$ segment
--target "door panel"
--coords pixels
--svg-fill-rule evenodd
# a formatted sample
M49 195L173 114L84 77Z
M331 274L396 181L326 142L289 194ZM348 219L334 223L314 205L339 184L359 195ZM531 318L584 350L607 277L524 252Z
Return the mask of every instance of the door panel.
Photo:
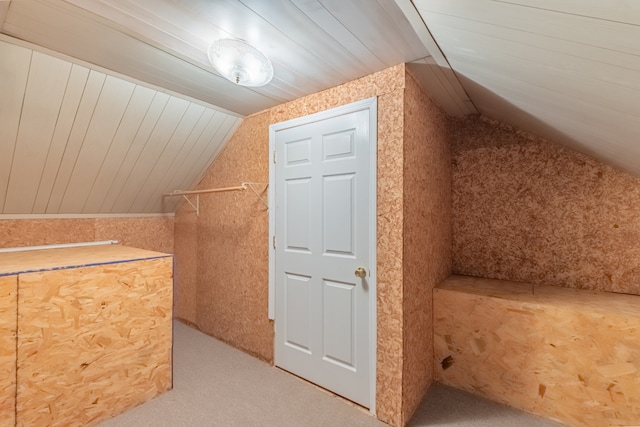
M304 178L292 179L285 181L285 197L287 201L284 226L285 224L286 247L287 251L302 251L310 254L310 226L311 214L310 210L311 206L310 202L311 194L311 181L309 177L302 177Z
M309 354L311 340L309 328L309 320L308 316L310 299L309 294L309 287L310 277L291 274L286 274L285 297L285 303L289 308L286 312L285 344Z
M324 279L323 312L323 329L324 333L323 342L323 358L327 361L348 369L352 371L356 369L355 350L355 328L356 322L355 283L342 283Z
M354 202L355 182L355 174L351 173L349 174L328 176L323 178L323 224L322 222L324 254L328 256L334 255L354 257L354 225L357 218L354 218L355 210Z
M276 160L274 182L275 214L275 235L276 239L275 260L275 362L278 366L367 407L371 405L372 374L372 305L374 277L357 278L353 272L360 266L369 271L372 266L371 227L375 218L371 196L375 180L375 170L372 166L372 152L375 148L375 134L371 132L371 111L368 107L332 114L328 111L320 121L316 118L306 123L296 121L295 125L278 124L272 134Z

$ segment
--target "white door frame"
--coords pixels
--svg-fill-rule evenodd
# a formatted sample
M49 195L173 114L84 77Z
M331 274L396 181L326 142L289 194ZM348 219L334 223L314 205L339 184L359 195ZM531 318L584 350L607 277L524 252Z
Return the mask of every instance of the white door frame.
M274 243L276 234L275 197L275 135L276 131L323 120L337 116L367 109L369 113L370 157L370 177L369 210L371 217L369 224L369 272L368 283L370 287L369 327L370 337L370 390L371 396L369 409L372 414L376 415L376 360L377 338L377 273L376 266L377 188L377 97L367 99L310 115L271 125L269 129L269 188L268 192L269 218L269 262L268 315L269 319L275 319L275 264L276 260Z

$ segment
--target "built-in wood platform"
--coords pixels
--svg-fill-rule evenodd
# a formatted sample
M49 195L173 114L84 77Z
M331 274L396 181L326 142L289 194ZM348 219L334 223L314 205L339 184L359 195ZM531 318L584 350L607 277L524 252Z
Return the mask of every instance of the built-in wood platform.
M49 426L92 425L141 403L171 388L172 308L172 256L165 254L115 245L100 245L83 247L0 253L0 425Z
M597 292L452 275L434 290L434 359L436 381L485 396L500 402L574 426L640 426L640 296Z

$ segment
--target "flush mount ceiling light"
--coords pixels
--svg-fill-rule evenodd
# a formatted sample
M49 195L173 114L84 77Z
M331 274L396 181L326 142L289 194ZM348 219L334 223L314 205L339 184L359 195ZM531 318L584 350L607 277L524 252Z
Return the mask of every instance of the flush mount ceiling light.
M265 85L270 82L273 76L273 68L271 63L268 58L254 47L242 40L234 39L220 39L211 44L207 51L209 60L223 77L239 85L256 87Z

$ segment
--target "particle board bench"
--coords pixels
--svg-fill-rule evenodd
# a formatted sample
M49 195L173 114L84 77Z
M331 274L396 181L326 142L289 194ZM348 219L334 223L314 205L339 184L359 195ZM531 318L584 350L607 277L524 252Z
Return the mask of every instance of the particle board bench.
M92 425L148 400L172 387L171 372L173 273L172 255L115 245L93 246L0 253L0 426L83 426Z
M434 363L435 379L442 383L490 398L496 401L573 426L640 426L640 296L598 292L454 275L448 278L434 289Z

